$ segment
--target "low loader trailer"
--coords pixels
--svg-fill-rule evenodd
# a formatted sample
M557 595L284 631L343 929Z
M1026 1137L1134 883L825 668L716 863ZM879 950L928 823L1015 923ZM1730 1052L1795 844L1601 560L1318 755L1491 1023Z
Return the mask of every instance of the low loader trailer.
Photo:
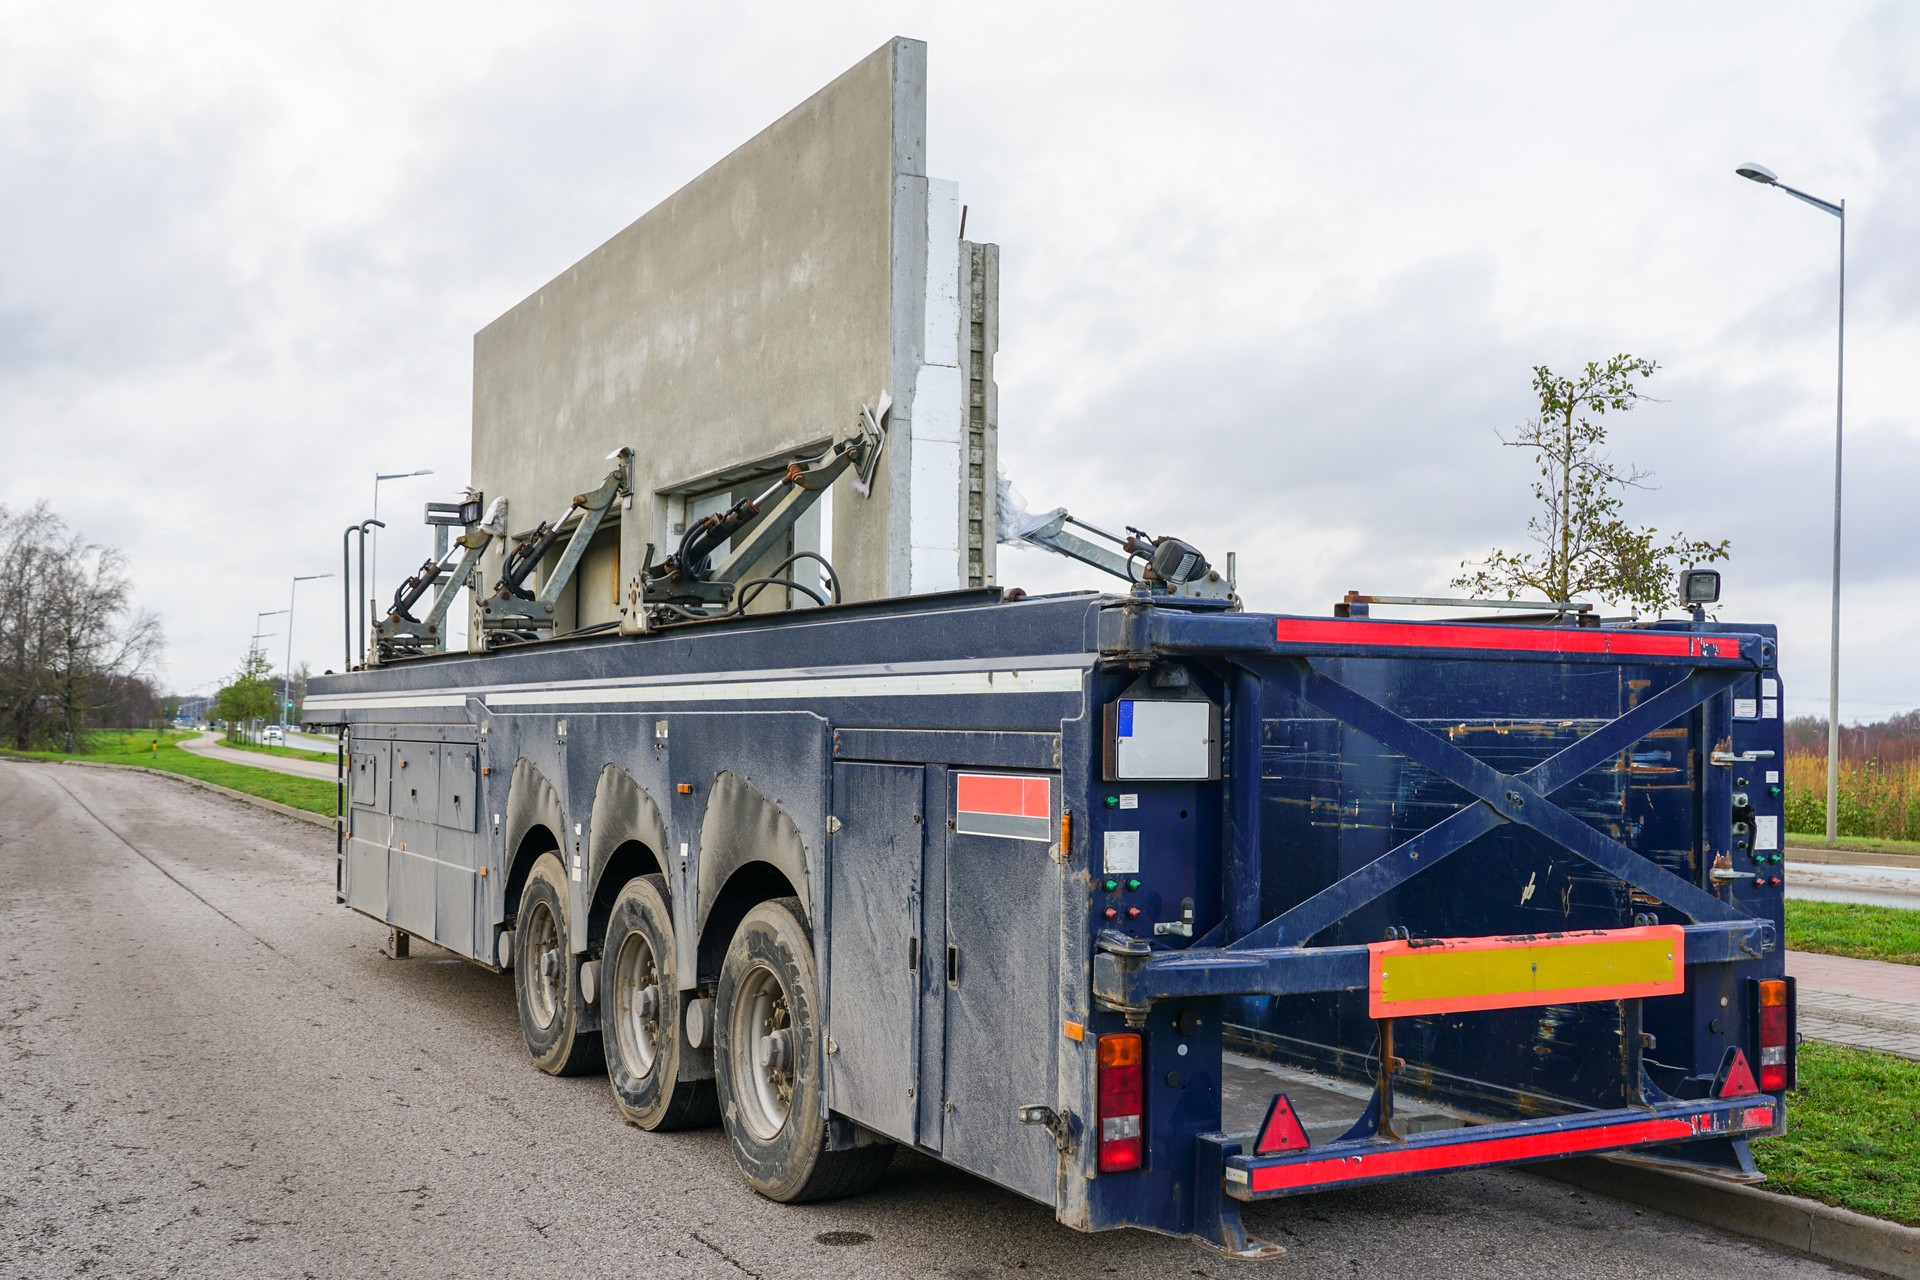
M1151 591L1035 597L988 589L760 614L661 615L656 625L395 659L312 681L306 717L343 726L337 897L346 907L496 971L511 971L528 1052L544 1072L606 1074L618 1113L645 1131L722 1123L745 1180L776 1201L817 1200L870 1187L905 1146L1039 1201L1076 1230L1145 1227L1249 1257L1277 1252L1242 1226L1245 1203L1371 1182L1612 1151L1750 1175L1749 1138L1781 1131L1795 1068L1794 987L1783 971L1779 680L1774 628L1704 621L1599 624L1569 611L1521 622L1388 622L1349 602L1327 618L1242 612L1236 599ZM1357 1100L1335 1127L1305 1117L1302 1085L1275 1086L1252 1112L1230 1106L1229 1074L1248 1058L1285 1068L1269 1079L1336 1083ZM1416 1106L1453 1117L1446 1125L1406 1122Z

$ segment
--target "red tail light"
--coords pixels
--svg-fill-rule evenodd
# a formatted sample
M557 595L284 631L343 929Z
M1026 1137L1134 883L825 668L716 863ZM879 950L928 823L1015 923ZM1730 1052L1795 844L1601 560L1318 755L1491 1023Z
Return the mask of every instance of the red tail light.
M1098 1093L1099 1133L1097 1167L1103 1173L1137 1170L1144 1166L1144 1038L1136 1032L1100 1036L1098 1040Z
M1788 985L1784 980L1764 980L1757 983L1757 1009L1759 1056L1759 1087L1764 1092L1782 1092L1790 1086L1790 1063Z

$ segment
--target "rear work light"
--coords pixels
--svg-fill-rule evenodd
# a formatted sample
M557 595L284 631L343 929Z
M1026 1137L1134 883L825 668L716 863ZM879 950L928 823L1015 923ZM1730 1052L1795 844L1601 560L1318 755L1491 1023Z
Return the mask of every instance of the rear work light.
M1764 1092L1782 1092L1791 1087L1791 1056L1788 982L1781 980L1761 980L1757 984L1758 1062L1759 1088Z
M1138 1033L1118 1033L1098 1037L1098 1096L1099 1134L1097 1168L1102 1173L1136 1170L1144 1166L1144 1038Z

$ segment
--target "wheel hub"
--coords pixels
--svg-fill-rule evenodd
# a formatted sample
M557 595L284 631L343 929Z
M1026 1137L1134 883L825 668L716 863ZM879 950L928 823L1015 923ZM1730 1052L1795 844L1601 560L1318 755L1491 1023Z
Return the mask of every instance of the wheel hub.
M661 1015L664 999L656 956L646 936L637 931L627 935L621 943L614 972L614 1021L619 1051L629 1070L636 1076L644 1077L650 1074L664 1043Z
M794 1094L798 1048L787 991L776 972L762 964L748 974L735 994L731 1013L730 1052L733 1079L738 1083L740 1110L747 1125L762 1141L777 1136L788 1120Z
M527 923L528 984L527 999L535 1023L543 1029L552 1026L558 1017L564 996L564 969L566 957L561 945L559 928L553 912L545 902L537 902Z

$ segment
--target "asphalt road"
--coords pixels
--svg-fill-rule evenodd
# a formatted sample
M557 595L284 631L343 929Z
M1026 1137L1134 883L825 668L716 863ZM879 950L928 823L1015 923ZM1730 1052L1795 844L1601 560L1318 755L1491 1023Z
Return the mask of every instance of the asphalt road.
M1813 1260L1511 1171L1472 1173L1296 1200L1252 1209L1249 1225L1290 1249L1275 1263L1233 1263L1185 1242L1125 1230L1086 1237L1056 1225L1049 1210L923 1158L903 1156L879 1191L854 1200L795 1209L759 1200L737 1179L718 1131L654 1136L618 1123L603 1079L551 1080L527 1062L508 981L420 945L409 962L382 958L383 927L333 905L331 838L324 832L155 777L104 770L0 763L0 1276L360 1276L935 1277L1085 1276L1180 1277L1766 1277L1850 1274Z
M1920 859L1912 859L1916 866L1885 866L1819 864L1794 861L1790 852L1786 875L1787 896L1795 899L1885 906L1920 910Z

